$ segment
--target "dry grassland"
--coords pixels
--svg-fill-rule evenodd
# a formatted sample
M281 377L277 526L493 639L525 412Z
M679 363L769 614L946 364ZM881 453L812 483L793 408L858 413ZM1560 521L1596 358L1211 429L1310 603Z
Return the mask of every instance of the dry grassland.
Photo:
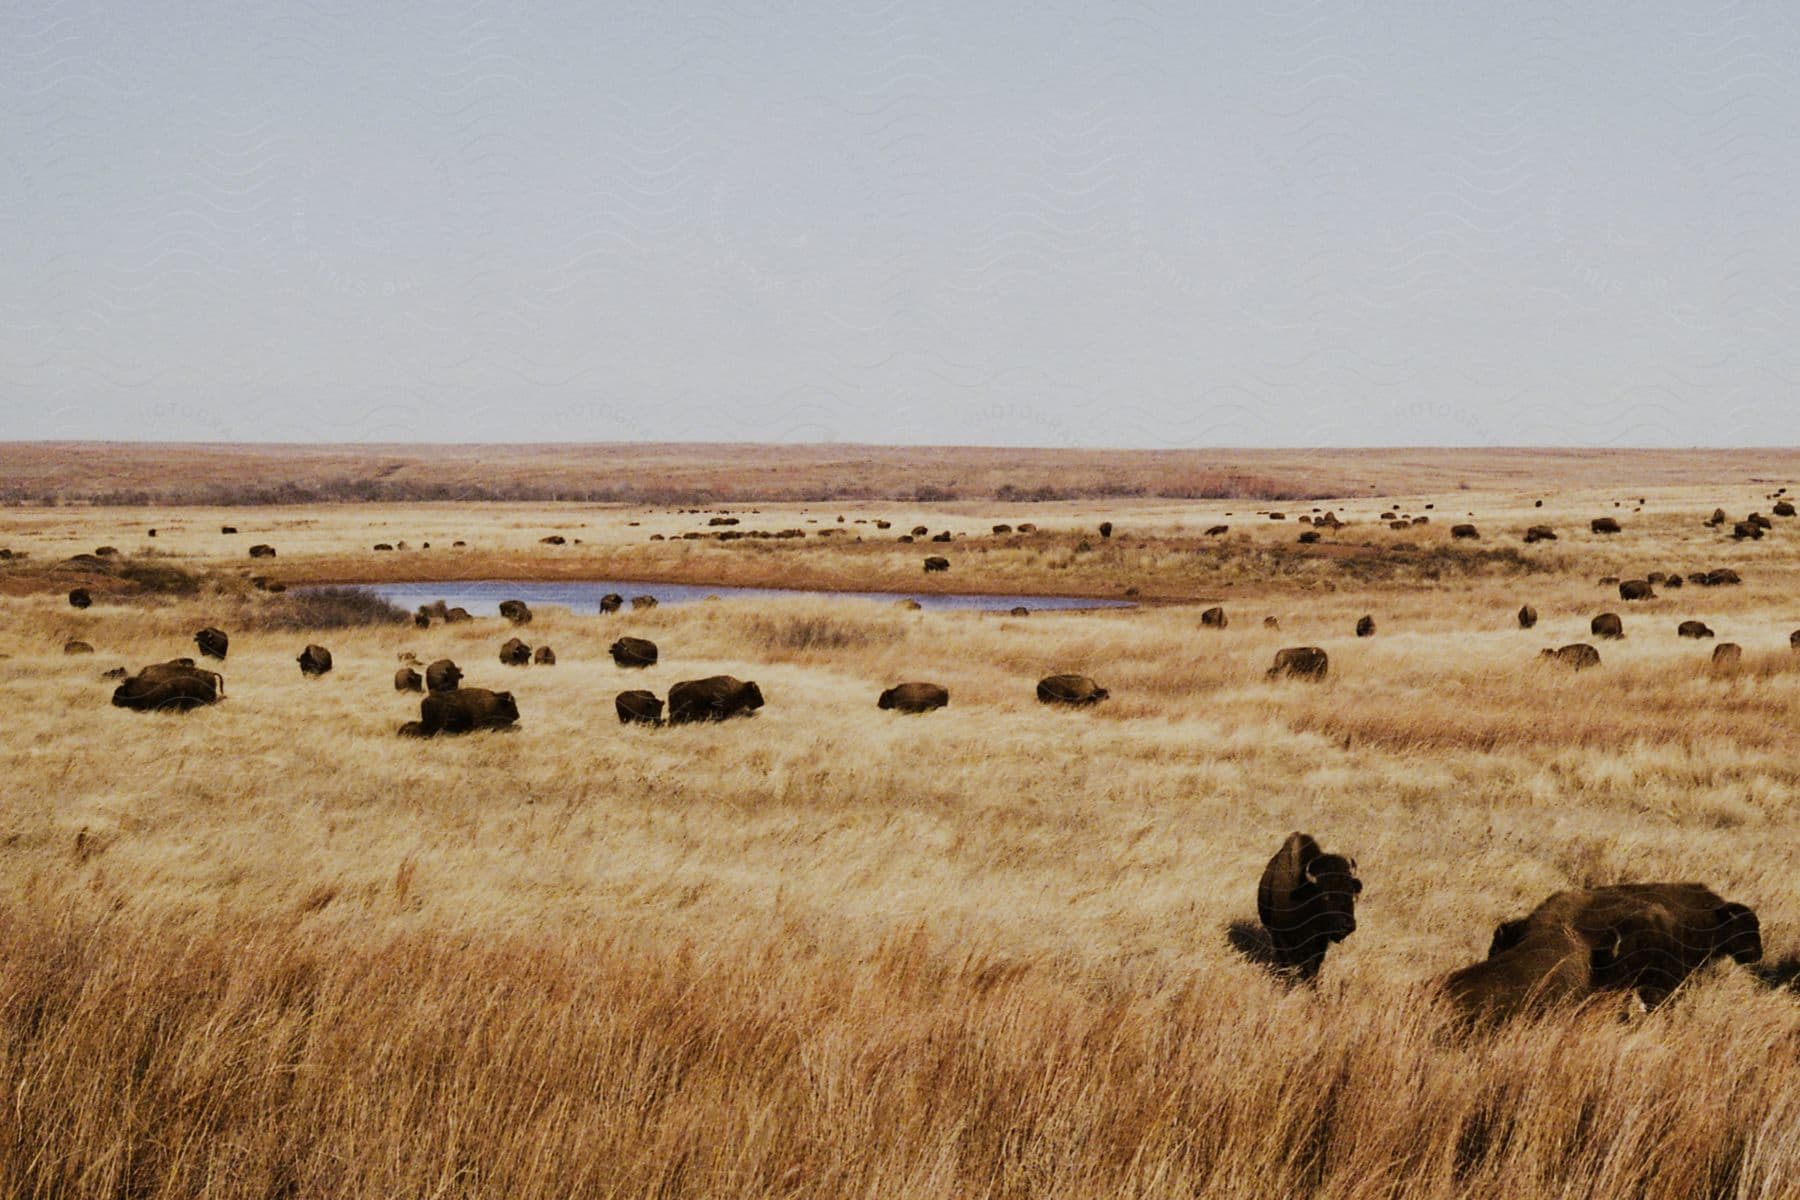
M31 556L0 565L0 779L0 1194L25 1196L1756 1197L1800 1195L1800 995L1774 984L1800 954L1800 653L1800 522L1740 544L1699 523L1714 506L1768 512L1767 485L1720 485L1555 492L1540 510L1529 487L1393 497L1434 523L1399 535L1378 524L1381 500L1344 502L1350 527L1300 548L1297 504L1275 523L1243 503L765 505L741 527L847 528L786 543L647 541L703 527L706 515L588 505L0 510L0 543ZM1485 954L1493 925L1569 885L1692 878L1757 909L1769 978L1729 964L1709 968L1654 1014L1589 1011L1465 1038L1429 994L1431 979ZM556 667L502 668L503 621L292 633L265 628L273 598L236 582L257 540L281 551L255 568L286 580L592 576L1119 594L1162 600L1128 611L1002 616L811 600L706 603L601 617L543 608L522 636L557 651ZM1331 951L1317 988L1287 990L1229 945L1269 854L1296 828L1358 859L1365 884L1355 937ZM518 732L411 742L392 736L418 705L390 685L399 652L457 659L473 685L512 689L523 717ZM210 622L233 632L223 704L180 717L112 709L101 671L192 652L191 632ZM723 671L758 681L769 702L757 717L710 727L620 727L612 695ZM103 543L206 579L197 595L163 596L51 563ZM1627 606L1597 576L1737 568L1742 587L1687 588ZM1621 611L1629 634L1579 677L1538 664L1538 649L1587 639L1590 615ZM1092 673L1113 697L1090 711L1050 711L1032 699L1035 680L1058 670ZM877 711L877 691L904 678L945 683L953 706L922 718ZM1276 648L1306 643L1331 652L1332 678L1319 686L1264 678ZM1694 616L1746 649L1744 670L1720 674L1673 626ZM656 639L660 664L628 674L605 654L621 631ZM293 659L308 639L332 648L336 671L305 681ZM892 544L913 522L968 534L948 547ZM1451 544L1444 526L1472 510L1483 541ZM95 586L95 607L78 613L61 596L74 578ZM1229 629L1200 628L1200 601L1225 603ZM1541 520L1563 536L1527 549L1517 533ZM943 551L949 579L921 575L918 558ZM404 539L433 549L374 555L369 543ZM994 538L988 526L1023 520L1041 533ZM1620 515L1621 535L1587 533L1598 515ZM1529 600L1542 622L1522 632L1513 613Z

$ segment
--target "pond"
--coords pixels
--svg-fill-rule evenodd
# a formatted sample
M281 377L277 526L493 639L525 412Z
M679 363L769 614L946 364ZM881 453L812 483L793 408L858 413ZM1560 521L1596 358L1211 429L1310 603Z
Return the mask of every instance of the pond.
M532 605L561 605L578 614L597 614L600 598L612 592L629 599L641 595L654 596L659 604L691 603L715 596L724 599L827 599L892 603L911 597L927 610L954 610L1003 611L1022 605L1033 610L1072 610L1133 607L1130 601L1072 597L989 594L939 594L892 592L840 592L766 588L611 581L574 581L466 580L456 581L374 583L360 586L409 611L438 600L464 608L472 615L497 615L499 602L515 598Z

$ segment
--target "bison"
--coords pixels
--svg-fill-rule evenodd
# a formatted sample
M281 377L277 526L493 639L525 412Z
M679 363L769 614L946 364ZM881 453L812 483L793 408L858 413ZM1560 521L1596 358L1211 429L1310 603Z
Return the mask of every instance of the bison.
M1451 536L1456 539L1463 539L1478 540L1480 536L1478 529L1472 524L1458 524L1451 527ZM1415 520L1415 525L1423 522Z
M1686 620L1679 623L1677 630L1678 637L1698 639L1715 637L1715 633L1703 622L1699 620Z
M598 610L601 614L609 614L618 612L623 606L624 600L620 594L608 593L600 598Z
M658 661L658 647L647 639L635 637L621 637L610 646L609 651L617 666L631 668L649 667Z
M1220 524L1209 527L1205 532L1206 536L1214 537L1223 535L1229 532L1229 525L1223 524Z
M426 669L425 676L427 690L432 693L444 693L458 690L463 674L460 669L451 659L434 660Z
M1543 649L1539 658L1552 661L1576 671L1600 665L1600 655L1595 647L1584 643L1575 643L1555 649Z
M1648 580L1639 579L1622 581L1618 586L1619 595L1623 601L1630 602L1648 600L1656 598L1653 586Z
M620 724L639 723L658 726L663 723L664 702L648 690L628 690L618 693L615 699L615 708Z
M396 691L423 692L423 680L418 671L409 666L399 668L396 672L394 678L394 686Z
M1372 615L1366 614L1358 619L1354 628L1355 636L1360 638L1372 636L1376 630L1376 624Z
M498 658L503 665L514 666L525 666L531 662L531 647L518 638L514 637L507 640L500 648Z
M1619 639L1624 637L1622 619L1615 613L1601 613L1590 620L1590 634L1598 638Z
M228 635L223 631L213 627L206 627L196 632L194 639L203 656L224 660L227 656L229 641Z
M941 556L929 556L923 560L923 568L925 573L942 572L948 570L950 565L947 559Z
M496 692L481 688L459 688L453 691L433 691L421 700L420 730L423 737L442 733L460 734L479 729L496 729L512 726L520 717L513 695L509 692Z
M185 711L215 703L224 696L223 679L217 672L196 668L191 660L180 659L145 667L113 690L112 705L138 711Z
M633 610L645 610L656 607L659 602L655 596L647 594L641 594L631 598L630 604Z
M535 665L555 665L557 660L552 648L546 645L539 647L534 651L532 660Z
M1020 617L1029 616L1031 611L1027 606L1021 605L1013 606L1009 611L1009 615L1016 617Z
M1329 666L1328 654L1321 648L1312 646L1283 648L1276 653L1273 664L1267 673L1268 677L1293 677L1318 680L1327 677Z
M1538 621L1538 611L1532 606L1527 604L1522 606L1518 612L1517 617L1519 627L1523 629L1532 629Z
M1723 669L1734 668L1740 665L1742 660L1742 646L1731 641L1716 644L1711 660L1714 668Z
M1608 517L1594 518L1590 523L1590 531L1596 534L1615 534L1621 532L1622 527L1616 518Z
M762 694L755 681L742 681L726 674L697 680L682 681L671 687L668 699L669 724L681 724L702 721L721 721L736 715L750 715L765 705Z
M1215 606L1204 610L1200 616L1200 622L1203 627L1219 629L1225 629L1228 625L1228 617L1222 606Z
M1103 521L1098 526L1098 532L1103 539L1109 539L1112 535L1114 531L1114 525L1109 521Z
M529 624L533 618L532 612L524 601L516 599L510 599L499 602L498 613L516 627Z
M248 553L250 558L270 558L278 556L273 545L263 544L257 544L250 547Z
M1075 674L1056 674L1044 678L1037 684L1036 695L1039 702L1075 705L1090 705L1107 699L1110 693L1088 676Z
M1524 536L1524 541L1529 544L1547 540L1557 540L1557 535L1552 528L1542 525L1535 525L1528 528Z
M94 654L94 647L86 641L71 639L65 642L63 649L64 655Z
M324 647L316 644L308 644L296 658L303 675L310 677L320 676L331 671L333 667L331 651Z
M71 590L68 594L68 604L77 609L88 609L92 603L92 599L88 589L78 587Z
M878 708L882 710L897 710L903 713L922 713L948 706L949 694L946 688L933 683L921 682L909 682L897 685L883 691L878 698Z
M566 544L566 539L563 535L555 534L544 536L539 539L540 544L558 546Z
M1330 945L1343 941L1355 931L1355 901L1362 890L1354 859L1322 852L1314 837L1294 831L1266 865L1257 890L1257 912L1268 934L1275 960L1284 971L1305 982L1316 978Z

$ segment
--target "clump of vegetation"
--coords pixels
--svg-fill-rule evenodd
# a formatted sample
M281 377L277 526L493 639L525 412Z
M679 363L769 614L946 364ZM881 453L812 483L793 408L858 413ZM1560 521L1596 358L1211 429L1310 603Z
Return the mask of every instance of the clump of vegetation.
M905 631L886 622L872 623L851 618L821 614L806 614L789 616L756 616L749 621L747 632L752 643L771 650L796 652L858 649L895 643L905 637Z
M306 631L403 624L411 619L410 614L366 587L326 586L285 592L271 597L251 612L248 622L252 628L271 630Z

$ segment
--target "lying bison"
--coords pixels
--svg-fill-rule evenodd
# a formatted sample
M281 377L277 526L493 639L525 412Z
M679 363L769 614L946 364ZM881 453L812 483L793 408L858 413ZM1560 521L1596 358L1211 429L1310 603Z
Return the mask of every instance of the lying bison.
M1021 605L1017 605L1009 610L1009 615L1016 617L1030 616L1030 610L1027 606Z
M1228 627L1228 617L1222 606L1215 606L1204 610L1200 616L1200 622L1203 627L1223 629Z
M1039 702L1075 705L1087 705L1103 701L1109 697L1109 691L1096 683L1091 677L1075 674L1056 674L1044 678L1037 684L1036 695Z
M882 710L896 710L903 713L922 713L948 706L949 696L947 689L939 685L925 682L909 682L897 685L883 691L878 698L878 708Z
M1617 519L1609 517L1594 518L1590 523L1590 531L1596 534L1616 534L1621 532L1621 526Z
M1322 852L1314 837L1294 831L1267 864L1258 885L1257 912L1269 936L1276 963L1296 977L1308 982L1317 976L1330 945L1343 941L1355 931L1354 901L1362 889L1354 859Z
M333 667L331 652L325 647L315 644L308 644L296 659L304 676L317 677L331 671Z
M1619 639L1624 637L1622 619L1615 613L1602 613L1591 619L1590 626L1591 635L1598 638Z
M1456 539L1464 539L1479 540L1480 535L1477 528L1472 524L1458 524L1451 527L1451 536ZM1415 519L1415 524L1421 523Z
M1528 604L1522 606L1517 615L1519 627L1523 629L1529 629L1534 627L1538 619L1538 613L1534 607Z
M1686 620L1679 623L1677 631L1679 637L1698 639L1715 637L1715 633L1704 622L1697 620Z
M250 547L248 553L250 558L270 558L278 556L273 545L263 544L257 544Z
M401 667L396 672L394 678L394 686L396 691L423 692L423 679L417 670L410 667Z
M656 726L663 723L664 702L648 690L627 690L619 693L615 699L615 708L620 724L639 723Z
M454 691L432 692L421 700L421 718L410 732L412 736L430 737L440 733L459 734L481 729L497 729L512 726L520 717L513 695L509 692L496 692L481 688L460 688ZM409 732L404 726L402 732Z
M516 599L510 599L499 602L498 613L516 627L528 624L533 620L533 614L524 601Z
M1329 659L1323 648L1308 646L1284 648L1276 653L1273 664L1267 673L1269 677L1286 676L1311 679L1324 679L1328 673Z
M64 643L63 653L67 655L90 654L94 653L94 647L88 642L75 639L69 639Z
M546 645L538 647L534 652L532 661L536 665L556 665L556 657L552 648Z
M1639 579L1622 581L1617 587L1622 601L1631 602L1650 600L1656 598L1653 586L1648 580Z
M509 639L499 648L499 660L503 665L514 666L525 666L531 662L531 647L515 636Z
M77 609L88 609L92 603L91 595L87 589L78 587L71 590L68 594L68 601L71 606Z
M198 648L204 656L224 660L227 656L229 641L228 635L223 631L213 627L206 627L196 632L194 639Z
M702 721L721 721L736 715L749 715L764 705L764 699L756 682L739 680L732 676L721 675L698 680L683 681L671 686L668 698L669 724L681 724Z
M927 573L947 571L950 565L947 559L941 556L931 556L923 559L923 569Z
M463 674L460 669L451 659L434 660L426 669L425 678L427 690L432 693L445 693L458 690Z
M1584 643L1576 643L1553 649L1543 649L1539 658L1552 661L1576 671L1600 665L1600 655L1595 647Z
M647 667L656 664L658 660L658 647L647 639L635 637L621 637L610 646L609 651L617 666L631 668Z
M183 711L216 703L224 694L223 678L216 672L195 667L190 659L179 659L146 667L117 686L112 695L112 705L138 711Z

